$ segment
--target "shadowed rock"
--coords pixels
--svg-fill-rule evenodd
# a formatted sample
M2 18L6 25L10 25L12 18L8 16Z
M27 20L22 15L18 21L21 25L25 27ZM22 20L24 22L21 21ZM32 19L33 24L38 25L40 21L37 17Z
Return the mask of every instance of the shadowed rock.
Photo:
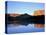
M7 16L6 14L7 19L5 19L9 22L6 23L12 23L17 24L26 25L34 23L35 24L39 23L40 24L44 24L44 15L34 16L33 16L26 14L22 14L22 15L14 17L10 16Z

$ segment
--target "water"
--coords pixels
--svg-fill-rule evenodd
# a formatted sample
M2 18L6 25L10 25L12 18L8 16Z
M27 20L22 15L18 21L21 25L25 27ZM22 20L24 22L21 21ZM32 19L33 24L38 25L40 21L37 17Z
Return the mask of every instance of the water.
M27 26L23 25L18 25L12 24L8 24L7 27L7 33L10 34L17 33L21 33L32 32L44 32L44 28L40 28L34 27L34 24L28 24Z

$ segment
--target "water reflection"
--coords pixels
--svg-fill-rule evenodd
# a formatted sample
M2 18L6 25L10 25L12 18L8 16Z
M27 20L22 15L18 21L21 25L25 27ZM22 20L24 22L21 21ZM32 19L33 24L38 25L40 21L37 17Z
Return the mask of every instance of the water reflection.
M39 24L28 24L27 26L23 25L20 25L16 24L18 25L14 24L8 24L7 27L7 33L22 33L26 32L24 33L29 32L44 32L44 27L43 26L45 25Z
M33 25L38 28L42 28L46 25L42 24L37 24L39 23Z

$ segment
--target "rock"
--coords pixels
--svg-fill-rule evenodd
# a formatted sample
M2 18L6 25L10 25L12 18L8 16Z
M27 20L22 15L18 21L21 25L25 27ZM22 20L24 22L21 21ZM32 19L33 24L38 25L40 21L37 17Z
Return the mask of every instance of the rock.
M43 15L45 15L45 11L43 10L37 10L34 12L34 16Z

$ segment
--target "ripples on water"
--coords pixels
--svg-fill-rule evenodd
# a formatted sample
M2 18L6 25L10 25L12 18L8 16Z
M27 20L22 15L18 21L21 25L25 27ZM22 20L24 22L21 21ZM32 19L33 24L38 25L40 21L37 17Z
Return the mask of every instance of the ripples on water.
M7 33L22 33L26 32L24 33L29 32L44 32L44 28L38 28L34 27L34 24L28 24L27 26L23 25L18 25L12 24L8 24L7 27Z

